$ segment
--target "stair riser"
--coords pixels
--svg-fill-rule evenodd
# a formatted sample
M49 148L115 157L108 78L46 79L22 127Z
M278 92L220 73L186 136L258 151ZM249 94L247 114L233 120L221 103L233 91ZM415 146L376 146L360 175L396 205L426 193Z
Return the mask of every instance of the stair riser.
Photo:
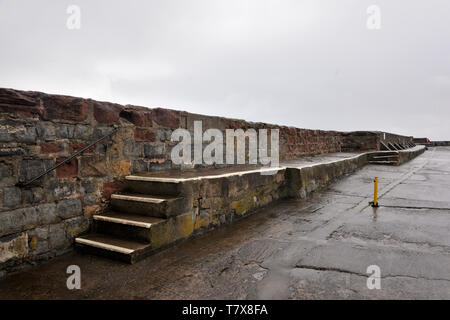
M369 161L370 164L381 165L389 165L393 166L392 165L396 166L400 164L398 162L386 163L373 161Z
M398 156L398 153L396 152L381 152L377 153L373 153L369 154L370 157L375 156Z
M141 242L150 243L151 235L150 228L146 228L137 226L129 225L118 223L98 220L94 220L94 230L99 233L108 234L120 238L129 240L133 240Z
M80 252L99 256L132 264L145 258L149 256L153 253L151 246L149 246L143 249L135 251L130 254L127 254L109 250L92 246L87 244L75 243L75 249Z
M183 198L172 200L166 202L158 203L143 202L128 200L117 199L111 198L111 206L116 210L122 212L131 213L154 217L162 218L166 218L178 215L182 213L186 210L187 206L187 201Z
M183 188L182 183L157 182L147 181L140 181L126 180L125 185L126 190L132 193L138 193L159 196L178 196L183 194Z
M90 254L99 256L115 260L117 260L132 264L133 263L135 262L135 256L132 254L126 254L108 250L91 246L89 245L79 243L75 243L75 249L80 252L87 254Z
M388 157L369 157L368 161L398 161L399 159L399 157L397 156L390 156Z

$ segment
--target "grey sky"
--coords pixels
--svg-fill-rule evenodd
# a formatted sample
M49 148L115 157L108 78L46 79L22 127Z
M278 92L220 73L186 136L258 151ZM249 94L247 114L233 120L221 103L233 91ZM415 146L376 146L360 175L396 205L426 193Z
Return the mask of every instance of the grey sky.
M200 113L309 128L345 130L383 130L401 134L429 137L436 140L450 138L450 2L446 0L372 0L273 0L159 0L155 1L133 0L0 0L0 87L42 91L152 107L160 106ZM69 30L66 26L68 5L78 5L81 10L81 30ZM374 4L381 8L381 30L369 30L366 26L368 6Z

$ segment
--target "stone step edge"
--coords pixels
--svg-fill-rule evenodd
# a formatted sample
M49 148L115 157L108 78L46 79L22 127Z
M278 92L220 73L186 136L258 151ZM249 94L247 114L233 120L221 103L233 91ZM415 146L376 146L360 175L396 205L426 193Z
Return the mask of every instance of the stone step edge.
M369 161L370 164L395 164L398 162L396 161Z
M400 156L397 154L395 155L389 155L377 156L373 156L370 158L374 159L378 159L393 158L397 158Z
M149 229L154 225L161 223L165 221L165 219L158 219L161 220L154 223L152 223L137 221L130 219L124 219L112 217L104 215L93 215L93 219L97 221L101 221L114 223L133 226Z
M164 199L156 197L146 197L145 195L141 196L118 194L112 194L110 199L122 200L131 201L142 202L153 203L158 204L166 202L171 199ZM172 199L177 199L178 198L174 198Z
M362 156L399 156L399 152L411 152L414 147L403 150L375 151L369 151L365 152L346 158L311 164L307 164L296 166L284 166L255 169L255 170L242 171L238 171L230 173L214 175L199 176L195 177L187 178L177 178L157 177L153 177L133 175L126 176L125 179L129 181L156 182L167 183L179 183L191 181L196 181L204 179L214 179L233 176L241 176L247 174L262 172L267 172L284 170L289 169L299 169L321 165L327 165L344 161L349 160L353 160Z
M113 245L102 242L86 239L77 237L76 239L75 237L75 242L81 244L97 248L115 252L129 255L136 251L136 250Z
M180 183L184 182L201 180L206 179L214 179L235 176L240 176L253 173L268 172L278 171L286 169L285 167L274 167L272 168L265 168L252 170L242 171L238 171L229 173L213 175L209 175L201 176L186 178L177 178L155 177L138 176L134 175L126 176L125 179L131 181L159 182L168 183Z
M224 174L210 175L201 176L186 178L177 178L157 177L153 177L133 175L126 176L125 179L129 181L156 182L167 183L179 183L193 181L197 181L205 179L214 179L235 176L240 176L248 174L266 172L276 172L288 169L298 169L309 168L322 165L327 165L341 162L342 161L353 160L360 157L376 152L381 152L379 151L371 151L358 154L347 158L339 159L323 162L308 164L295 165L291 166L290 165L275 167L263 168L251 170L243 171L238 171ZM392 152L391 150L386 152Z

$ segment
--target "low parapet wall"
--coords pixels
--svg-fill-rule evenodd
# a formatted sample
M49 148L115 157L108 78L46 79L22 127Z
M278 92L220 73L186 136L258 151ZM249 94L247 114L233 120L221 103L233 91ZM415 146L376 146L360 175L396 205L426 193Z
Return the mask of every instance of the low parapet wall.
M81 98L0 88L0 269L11 268L44 260L65 252L72 247L73 239L90 228L92 215L106 207L111 194L122 189L124 177L131 174L153 171L178 170L184 169L170 161L170 152L174 145L170 138L174 129L183 128L193 131L193 121L202 120L203 129L216 128L220 130L231 129L280 129L280 160L296 159L302 156L324 154L333 152L377 149L378 145L377 133L348 133L333 131L314 130L249 122L242 120L192 114L187 112L157 108L151 109L143 107L110 103ZM18 185L35 177L72 154L111 132L118 127L119 131L58 168L26 188Z
M426 148L423 146L414 146L416 147L406 150L402 150L398 151L399 157L399 164L402 164L411 160L412 159L425 152Z

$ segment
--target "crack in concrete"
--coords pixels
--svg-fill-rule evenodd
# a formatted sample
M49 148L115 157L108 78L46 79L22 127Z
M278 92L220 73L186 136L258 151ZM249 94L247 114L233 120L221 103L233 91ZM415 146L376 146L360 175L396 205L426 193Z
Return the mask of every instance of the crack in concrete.
M343 273L356 275L361 276L367 276L367 274L361 273L356 272L343 269L334 267L324 267L309 265L300 264L296 264L295 267L296 268L303 269L307 269L321 271L331 271Z
M433 210L437 210L450 211L450 208L431 207L421 206L422 207L408 206L404 206L386 205L380 205L380 207L394 208L405 209L415 209L419 210L422 209Z
M309 265L298 264L294 267L300 269L307 269L311 270L336 272L354 275L364 277L366 278L370 276L369 274L361 273L334 267L325 267ZM450 279L440 278L435 278L419 277L408 275L396 275L386 274L388 275L380 276L381 279L396 278L400 277L405 278L409 278L418 280L435 281L446 281L450 282Z
M329 243L338 242L342 242L355 245L358 247L368 249L375 249L379 248L382 249L389 248L398 249L402 251L414 252L421 253L429 253L429 249L440 249L439 252L446 254L450 253L450 252L446 249L450 247L436 245L425 248L420 248L420 246L413 248L410 247L406 248L401 247L399 243L392 244L380 243L380 241L368 238L365 239L361 237L341 238L336 238L318 239L306 237L301 237L295 239L297 240L301 240L316 244L308 253L312 250L323 245L327 245ZM404 242L404 244L410 244L408 242ZM352 240L357 238L359 241ZM413 242L410 243L412 244L416 244Z
M389 235L389 238L378 239L374 237L370 237L363 234L353 233L346 233L349 237L344 237L344 234L339 234L339 230L336 234L337 236L341 236L341 238L335 237L334 232L333 233L333 237L329 240L340 240L344 242L357 244L356 242L349 239L351 237L366 242L365 246L370 247L398 247L402 248L402 245L412 245L417 246L417 249L408 248L407 247L408 251L423 252L427 252L431 249L432 250L436 250L442 253L450 253L450 248L449 246L433 244L425 241L421 242L410 241L402 239ZM385 244L382 241L384 240L393 241L396 243L389 244ZM375 243L371 242L367 242L365 241L374 241ZM385 233L381 235L386 235ZM382 242L381 244L378 242Z

